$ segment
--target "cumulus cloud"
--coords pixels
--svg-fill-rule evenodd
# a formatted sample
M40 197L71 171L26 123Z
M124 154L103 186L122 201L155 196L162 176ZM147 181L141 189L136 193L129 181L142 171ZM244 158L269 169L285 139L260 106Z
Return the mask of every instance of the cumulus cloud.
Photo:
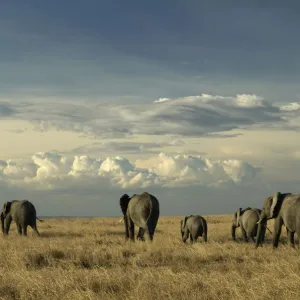
M290 115L288 109L270 103L263 98L254 94L240 94L233 96L227 96L203 94L178 98L161 98L151 103L141 104L127 104L121 105L86 103L88 102L66 103L47 102L39 103L20 103L13 108L15 112L13 116L18 119L27 120L33 123L35 129L41 131L54 130L73 131L105 138L121 138L139 135L156 135L199 136L218 137L235 129L241 129L254 127L279 127L288 123L287 119Z
M146 159L133 162L124 157L119 156L102 158L93 158L86 155L67 157L58 153L44 152L40 152L32 155L30 162L24 162L0 161L0 172L2 181L9 180L9 182L18 186L40 189L69 188L74 184L87 185L91 184L107 188L108 186L121 189L128 188L171 187L197 185L212 186L216 187L225 183L229 183L238 185L251 184L260 170L260 169L240 160L226 160L222 161L214 160L200 156L183 155L171 155L164 153Z
M300 102L292 102L290 103L289 103L281 105L278 106L281 112L282 119L286 122L285 123L283 127L283 129L293 130L297 130L297 132L300 128Z
M300 103L298 102L291 102L293 103L289 103L285 105L280 106L280 110L285 111L295 111L300 109Z

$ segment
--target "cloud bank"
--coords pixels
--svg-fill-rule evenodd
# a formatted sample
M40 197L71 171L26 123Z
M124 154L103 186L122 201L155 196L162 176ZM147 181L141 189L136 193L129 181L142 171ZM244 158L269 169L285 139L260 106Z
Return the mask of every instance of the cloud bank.
M141 159L135 162L131 161L124 157L119 156L102 158L93 158L86 155L70 157L64 156L58 153L43 152L33 154L30 162L18 161L19 162L1 160L0 163L1 180L15 186L32 189L48 189L63 188L68 189L74 184L83 186L93 184L98 185L103 187L107 186L118 189L134 188L173 187L197 185L204 185L216 188L226 184L235 185L243 185L252 184L259 173L261 169L240 160L212 160L201 156L181 155L169 155L165 153L161 153L155 156L145 159Z
M172 135L190 137L206 136L211 137L219 137L235 129L284 128L294 128L299 125L299 111L300 104L295 102L288 104L281 105L268 102L262 97L252 94L239 94L235 96L225 96L202 94L197 96L190 96L179 98L160 98L152 103L142 104L123 104L118 105L87 103L80 102L76 104L68 102L62 103L54 102L34 102L14 104L7 104L0 106L1 113L0 117L8 116L12 119L26 120L31 122L36 130L41 131L55 130L72 131L104 138L119 138L137 135Z

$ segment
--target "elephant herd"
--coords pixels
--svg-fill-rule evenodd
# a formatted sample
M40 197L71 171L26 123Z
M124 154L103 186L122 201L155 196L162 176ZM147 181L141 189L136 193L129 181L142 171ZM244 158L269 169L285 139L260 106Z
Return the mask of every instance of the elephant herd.
M267 227L267 221L271 219L275 219L273 234L273 248L277 248L281 233L282 225L285 225L287 231L288 243L295 248L294 235L296 232L300 240L300 194L284 193L277 192L265 200L261 209L247 207L245 210L241 208L235 212L233 216L231 229L232 239L236 241L235 229L240 227L245 242L252 241L256 248L263 244ZM136 225L139 229L137 235L137 239L144 241L145 230L150 241L152 241L160 214L160 207L158 199L147 191L141 194L135 194L130 197L125 193L120 199L120 206L122 211L125 228L125 238L134 241L135 237L134 230ZM10 226L12 221L16 222L18 234L27 236L27 227L31 226L34 232L39 236L36 224L36 220L43 221L36 217L36 210L33 204L27 200L12 200L3 204L0 216L3 234L8 235ZM185 243L188 237L192 243L196 241L200 235L206 243L208 228L206 220L201 215L190 215L183 218L180 223L180 230L182 241Z
M236 240L235 232L237 227L240 227L244 241L248 242L249 240L255 243L256 248L264 242L267 225L267 221L271 219L275 219L273 234L273 248L277 248L281 232L282 225L285 225L288 237L288 243L295 248L294 238L294 234L297 233L300 242L300 194L284 193L277 192L273 195L264 200L262 209L252 208L240 209L236 211L233 217L231 231L232 239ZM134 241L134 226L140 227L136 238L144 241L144 235L145 229L152 242L160 212L157 198L146 192L139 195L135 194L130 198L126 193L120 199L120 204L123 215L125 227L125 238L130 239ZM206 243L208 229L206 220L200 215L185 216L180 223L180 230L183 243L190 237L190 242L195 242L200 235Z

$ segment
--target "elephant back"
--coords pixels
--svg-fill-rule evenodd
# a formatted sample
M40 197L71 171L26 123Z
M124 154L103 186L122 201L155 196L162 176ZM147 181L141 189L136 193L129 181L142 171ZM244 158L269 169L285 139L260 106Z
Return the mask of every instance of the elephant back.
M143 193L139 195L134 195L129 202L128 207L127 213L128 213L135 224L140 227L145 227L150 217L151 218L158 218L159 212L159 204L157 198L152 195L146 192Z
M257 222L258 222L259 218L259 211L257 209L253 208L249 210L248 210L243 213L242 220L241 220L243 228L246 228L250 226L255 227Z
M196 227L202 227L203 225L203 219L202 221L203 217L200 215L192 215L187 219L186 223L189 229L190 228L191 228L195 226Z

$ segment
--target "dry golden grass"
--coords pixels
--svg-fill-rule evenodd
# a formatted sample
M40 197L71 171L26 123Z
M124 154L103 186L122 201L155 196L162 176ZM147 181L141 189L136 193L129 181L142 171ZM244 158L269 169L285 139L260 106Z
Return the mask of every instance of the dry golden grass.
M150 299L300 299L300 248L292 249L286 244L286 233L284 227L278 250L272 250L269 233L267 233L267 244L255 251L253 244L246 244L241 241L233 242L230 235L231 216L207 216L208 228L208 244L203 244L201 237L196 244L182 244L179 229L180 217L160 217L153 243L138 241L134 243L124 241L124 225L118 222L118 218L74 219L46 219L44 223L38 223L41 238L33 236L31 228L27 238L17 236L15 224L12 224L9 237L0 237L1 248L0 271L0 299L37 299L41 300L70 299ZM238 228L237 237L241 236Z

